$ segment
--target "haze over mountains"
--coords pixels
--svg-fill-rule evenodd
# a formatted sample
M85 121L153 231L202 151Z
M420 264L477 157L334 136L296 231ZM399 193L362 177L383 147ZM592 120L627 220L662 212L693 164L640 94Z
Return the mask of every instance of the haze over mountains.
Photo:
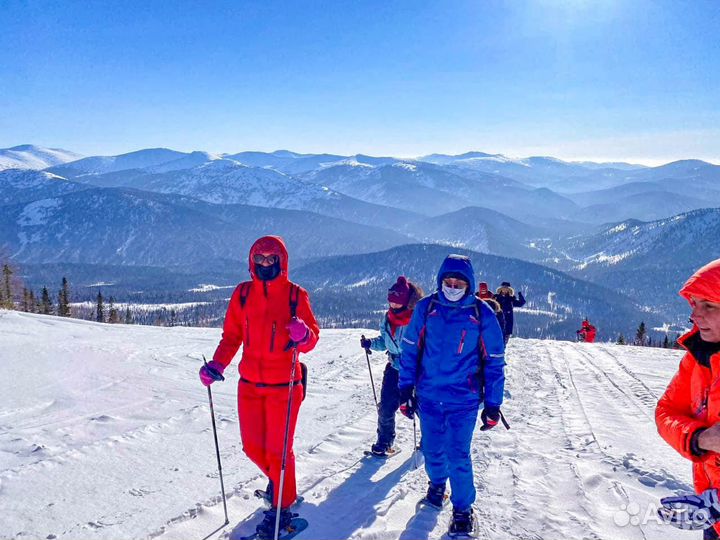
M460 248L471 250L478 265L489 256L509 257L481 267L493 287L517 266L513 284L531 286L529 301L535 310L547 313L528 326L525 336L545 333L567 337L577 319L590 314L611 333L637 326L641 317L656 324L682 322L686 316L674 292L691 271L720 254L720 166L696 160L684 160L653 168L624 163L572 163L548 157L513 158L476 151L456 156L435 154L412 160L385 157L300 154L288 151L224 154L148 149L121 155L83 157L68 151L25 145L0 151L0 249L18 265L26 265L28 282L39 285L49 266L87 278L91 267L116 277L123 266L148 287L179 294L158 284L153 268L235 283L244 277L246 251L257 236L272 233L284 236L303 283L315 292L328 324L351 324L351 319L366 321L384 303L383 290L394 273L431 277L443 254ZM352 309L338 310L344 298L354 298ZM592 282L611 289L599 294ZM415 244L454 246L413 248ZM430 267L426 249L434 250Z

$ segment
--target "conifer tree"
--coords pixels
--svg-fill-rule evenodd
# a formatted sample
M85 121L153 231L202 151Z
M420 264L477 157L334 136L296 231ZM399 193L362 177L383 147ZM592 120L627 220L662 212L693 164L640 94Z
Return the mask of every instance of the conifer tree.
M643 346L646 345L647 334L646 327L644 321L641 322L636 332L635 345Z
M130 311L129 304L126 308L124 320L125 325L126 324L131 324L133 323L132 316Z
M33 291L31 290L30 289L28 301L29 305L29 312L32 313L38 313L39 309L38 308L39 304L37 301Z
M625 345L626 343L625 339L623 334L621 333L618 337L618 338L616 343L620 345Z
M30 292L26 287L23 287L23 291L22 310L24 312L31 312Z
M69 304L70 293L69 288L69 284L67 278L63 276L62 283L62 287L58 294L58 316L69 317L71 314L71 310Z
M96 322L104 322L104 304L103 297L99 289L97 296L96 309Z
M42 293L41 304L41 314L51 315L53 310L53 306L47 287L43 287Z
M114 298L111 296L109 300L108 312L108 323L114 324L119 323L119 316L118 311L114 303Z
M664 339L662 347L667 349L671 347L670 342L667 333L664 338Z
M3 294L2 292L3 301L2 305L9 309L13 309L14 305L13 300L13 293L11 283L11 279L13 272L8 263L3 265Z

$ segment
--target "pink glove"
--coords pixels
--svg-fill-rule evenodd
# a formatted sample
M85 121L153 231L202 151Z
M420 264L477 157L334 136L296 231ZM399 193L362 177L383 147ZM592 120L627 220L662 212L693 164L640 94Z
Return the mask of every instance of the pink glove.
M309 328L303 320L295 316L286 327L289 332L291 341L296 344L300 344L306 342L309 337Z
M210 371L206 368L211 368L222 376L223 372L225 368L218 362L213 359L207 366L203 365L200 369L199 376L201 381L204 386L209 386L218 379L212 376Z

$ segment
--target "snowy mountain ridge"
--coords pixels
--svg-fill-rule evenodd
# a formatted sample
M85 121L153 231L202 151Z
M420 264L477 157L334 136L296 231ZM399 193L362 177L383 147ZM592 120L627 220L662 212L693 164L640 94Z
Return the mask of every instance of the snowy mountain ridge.
M10 148L0 149L0 170L9 169L28 169L39 170L80 159L82 156L76 153L57 148L48 148L40 146L26 144L17 146Z

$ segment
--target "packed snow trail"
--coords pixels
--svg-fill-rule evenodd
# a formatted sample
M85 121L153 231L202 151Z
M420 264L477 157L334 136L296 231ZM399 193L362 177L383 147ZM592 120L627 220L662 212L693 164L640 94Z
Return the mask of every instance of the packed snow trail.
M219 339L219 329L159 328L102 324L0 310L0 377L6 383L0 413L0 538L84 538L233 539L251 533L262 516L263 503L252 494L266 482L241 451L236 409L237 370L227 369L228 381L212 385L231 525L217 530L224 520L206 392L197 379L202 354L210 357ZM653 511L661 495L691 489L690 465L658 438L653 417L655 403L678 366L679 351L598 344L512 339L508 349L505 413L513 428L476 433L473 448L481 538L496 539L668 539L697 538L697 534L658 524ZM308 395L301 409L296 438L298 490L306 499L296 510L311 524L297 539L440 539L446 534L451 511L415 510L428 482L424 471L412 469L412 423L398 414L398 444L406 451L386 462L362 455L375 438L376 414L360 334L374 335L373 330L323 330L318 348L302 358L310 368ZM371 356L375 381L379 390L385 356Z

